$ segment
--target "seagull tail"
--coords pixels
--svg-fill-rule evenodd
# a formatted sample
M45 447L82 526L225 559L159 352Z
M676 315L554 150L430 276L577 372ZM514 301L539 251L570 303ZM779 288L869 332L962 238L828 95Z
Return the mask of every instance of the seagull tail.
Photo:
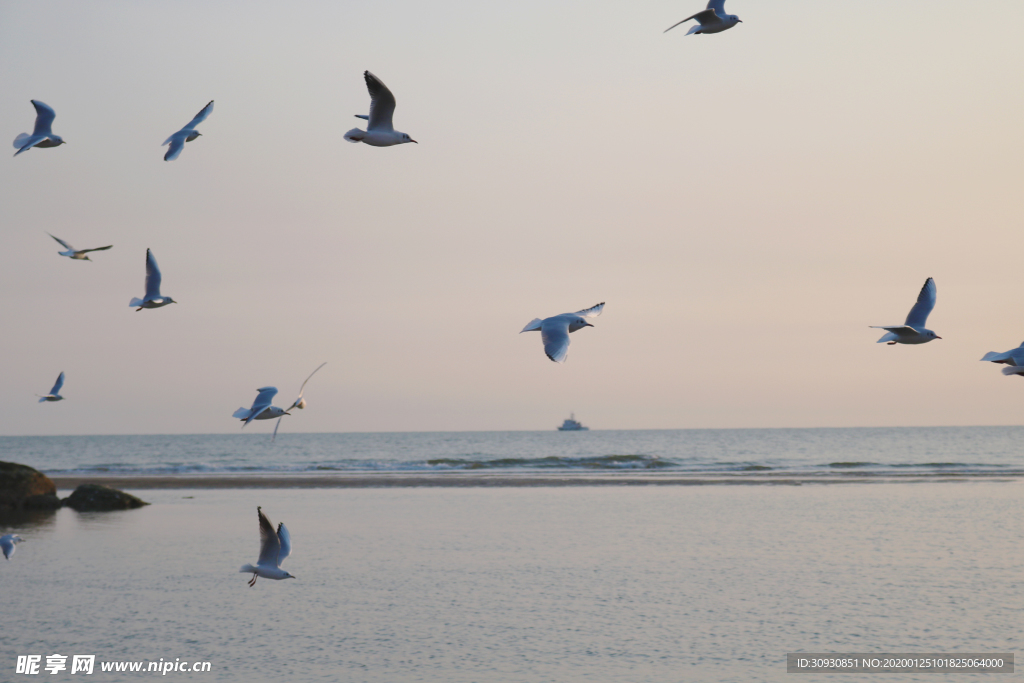
M240 568L239 573L254 573L258 570L256 567L250 564L245 564Z
M536 318L529 323L521 330L520 334L527 331L537 331L541 329L542 319Z
M357 128L355 128L345 133L344 138L346 140L353 143L357 143L361 141L366 136L366 132Z
M250 409L241 407L232 414L232 418L242 419L246 419L249 417Z
M136 298L132 298L130 303L129 306L132 307L136 307L141 306L145 303L142 299Z
M46 397L40 397L38 402L41 403L46 402Z
M17 136L14 140L13 147L20 150L24 145L30 136L28 133L22 133Z
M1020 375L1024 375L1024 367L1016 366L1007 366L1002 369L1002 373L1005 375L1012 375L1016 374Z
M879 343L895 341L898 339L897 335L891 332L888 332L880 338L876 343Z

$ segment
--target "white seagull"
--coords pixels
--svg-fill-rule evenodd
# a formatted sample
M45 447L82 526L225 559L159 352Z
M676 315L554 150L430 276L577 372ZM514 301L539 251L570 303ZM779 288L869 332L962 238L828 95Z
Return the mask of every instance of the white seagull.
M269 386L257 389L258 394L253 403L251 408L247 408L241 407L232 414L232 417L240 419L244 422L243 427L253 420L261 420L277 418L290 413L278 407L271 405L274 397L278 392L278 388Z
M53 109L41 101L31 100L37 113L33 134L23 133L18 135L12 144L18 151L13 155L16 156L33 147L48 148L66 144L62 137L52 133L51 128L55 113Z
M737 15L726 14L724 8L725 0L709 0L706 9L691 16L675 24L664 31L666 32L692 19L696 19L699 23L691 27L685 35L722 32L742 22Z
M392 121L396 103L395 97L387 87L374 75L370 71L365 71L364 76L371 99L370 115L355 115L368 121L366 132L355 127L343 135L346 140L353 143L362 142L372 146L383 147L412 142L417 143L407 134L394 130Z
M279 523L276 533L273 526L260 507L257 507L258 513L261 543L260 552L256 565L246 564L241 567L240 573L252 573L253 577L248 583L249 587L253 587L258 577L279 580L296 577L280 568L281 563L289 556L291 549L290 535L283 523Z
M112 248L112 245L96 248L77 250L66 242L56 237L49 233L46 233L65 248L67 251L58 252L59 255L65 256L75 260L92 260L84 254L95 251L108 250Z
M145 295L142 299L134 298L130 301L130 307L137 307L136 312L140 311L144 308L158 308L176 302L170 297L161 296L160 291L162 276L156 261L152 254L150 249L147 249L146 261Z
M294 403L284 412L290 415L290 411L296 408L304 410L307 404L303 396L304 388L306 384L313 375L327 363L324 362L310 374L302 384L300 388L300 392L298 397ZM278 418L272 437L272 441L277 439L275 438L283 416Z
M1005 364L1012 367L1024 366L1024 342L1018 347L1005 352L987 352L980 361L987 361L999 364ZM1004 372L1009 369L1004 367Z
M56 381L48 395L40 396L38 402L54 402L63 400L63 396L58 395L64 383L65 375L62 370Z
M898 344L921 344L929 342L935 339L942 339L935 333L925 327L927 319L936 302L936 286L934 281L930 276L924 284L919 294L917 301L908 315L904 325L890 326L869 326L878 329L884 329L888 332L880 338L877 343Z
M8 535L0 536L0 550L2 550L4 557L9 560L16 550L16 544L25 541L18 534L9 534Z
M202 134L194 129L207 118L212 111L214 106L214 102L212 99L188 124L170 136L161 146L171 144L164 157L164 161L170 161L176 159L180 154L186 142L192 141Z
M519 334L528 331L540 331L545 352L549 359L555 362L561 363L565 361L570 343L569 334L585 327L594 327L584 319L599 316L606 302L601 302L593 307L573 313L566 313L543 319L533 319Z

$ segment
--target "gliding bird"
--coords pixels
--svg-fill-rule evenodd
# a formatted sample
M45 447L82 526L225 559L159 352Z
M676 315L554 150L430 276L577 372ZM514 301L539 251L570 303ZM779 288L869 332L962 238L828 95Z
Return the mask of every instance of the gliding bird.
M253 420L261 420L277 418L290 413L278 407L271 405L274 397L278 392L278 388L269 386L257 389L258 394L251 408L248 409L241 407L232 414L232 417L240 419L244 422L243 427Z
M545 352L549 359L555 362L561 363L565 361L570 343L569 334L585 327L594 327L583 318L599 316L606 303L602 302L592 307L573 313L567 313L554 316L544 319L533 319L519 334L528 331L540 331Z
M161 146L171 144L164 157L164 161L170 161L176 159L180 154L186 142L192 141L202 134L194 129L207 118L213 109L214 102L212 99L188 124L170 136Z
M675 24L664 31L664 33L679 25L693 19L697 20L698 24L691 27L685 35L722 32L742 22L737 15L726 14L724 8L725 0L709 0L706 9Z
M92 260L84 254L95 251L108 250L112 248L112 244L104 247L77 250L66 242L56 237L49 233L46 233L65 248L68 251L58 252L59 255L68 257L74 260Z
M933 278L929 277L921 289L917 301L906 318L905 324L901 326L869 326L874 328L887 330L887 333L880 338L877 343L898 344L921 344L929 342L935 339L942 339L938 335L925 327L927 319L936 302L937 290Z
M145 295L142 299L134 298L130 301L130 307L137 307L136 312L140 311L144 308L158 308L176 302L170 297L161 296L160 291L162 276L156 261L152 254L150 249L147 249L146 263Z
M370 72L365 70L364 76L371 99L370 111L369 116L361 115L355 116L368 121L366 132L355 127L343 135L346 140L353 143L362 142L369 145L379 147L391 146L410 142L417 143L407 134L394 130L392 121L396 103L395 97L382 81Z
M296 401L285 411L288 415L292 409L296 408L301 409L305 409L306 405L306 401L303 397L304 388L306 384L313 375L327 363L324 362L310 374L302 384L300 388L300 392ZM276 440L276 434L280 425L282 417L279 417L274 429L272 440Z
M63 400L63 396L58 395L63 385L65 378L64 372L62 370L56 381L48 395L40 396L38 402L55 402Z
M17 543L25 541L18 534L9 534L8 535L0 536L0 550L2 550L4 557L9 560L11 556L15 553Z
M24 133L18 135L12 144L18 151L13 155L16 156L33 147L46 148L58 146L65 143L61 136L53 134L51 128L55 113L53 109L41 101L30 100L36 110L37 115L32 134Z
M273 526L260 507L257 507L258 513L261 543L260 554L256 565L246 564L241 567L239 573L254 573L252 578L248 583L249 587L253 587L258 577L279 580L296 577L280 568L281 563L289 556L291 548L290 535L284 524L280 522L275 533Z

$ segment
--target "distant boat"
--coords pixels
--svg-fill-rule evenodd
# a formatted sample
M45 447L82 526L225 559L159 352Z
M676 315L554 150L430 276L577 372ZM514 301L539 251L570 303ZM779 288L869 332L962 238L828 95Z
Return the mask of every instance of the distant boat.
M563 424L557 428L560 431L587 431L590 429L574 419L574 412L568 419L564 420Z

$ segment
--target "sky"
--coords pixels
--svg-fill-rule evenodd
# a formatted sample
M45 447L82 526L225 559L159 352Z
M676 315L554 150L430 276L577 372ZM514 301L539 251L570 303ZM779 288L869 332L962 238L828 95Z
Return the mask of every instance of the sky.
M977 359L1024 341L1024 319L1014 293L1024 290L1019 248L1024 171L1022 2L992 1L981 16L945 0L841 3L727 0L743 23L721 34L696 36L662 30L703 7L679 0L484 3L458 0L175 2L0 1L0 138L32 130L35 98L55 108L54 131L69 143L0 160L0 435L237 432L233 410L250 405L259 386L276 386L286 407L315 366L328 363L306 386L307 409L285 418L282 432L552 429L571 413L595 429L1023 424L1024 383ZM420 143L378 149L342 139L370 106L362 73L369 68L397 97L394 125ZM885 346L868 326L901 324L927 276L935 277L939 299L928 326L943 338L921 346ZM530 320L585 308L608 302L594 326L575 333L565 365L546 359L538 333L518 334ZM143 294L145 249L152 248L175 306L136 312L127 303ZM164 163L161 143L213 98L216 108L176 161ZM115 245L86 263L62 258L47 231L80 248ZM62 403L37 404L61 370L67 374ZM257 422L245 430L270 432L273 422Z

